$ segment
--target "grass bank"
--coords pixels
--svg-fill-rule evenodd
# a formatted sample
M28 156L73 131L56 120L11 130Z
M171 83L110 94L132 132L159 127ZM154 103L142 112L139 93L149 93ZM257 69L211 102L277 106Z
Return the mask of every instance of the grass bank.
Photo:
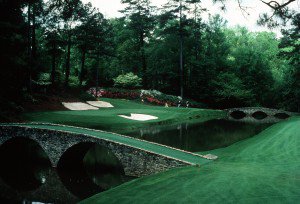
M98 129L109 131L115 131L122 133L141 127L156 125L161 125L174 124L189 121L190 123L204 121L225 116L225 112L216 110L189 108L181 108L171 107L167 108L159 106L154 106L142 104L134 101L115 99L101 98L101 100L111 103L115 108L102 108L98 110L78 111L57 111L35 112L23 114L23 118L27 121L36 122L44 122L62 124ZM117 116L120 115L130 115L130 113L135 113L152 115L158 117L158 120L144 121L138 121L130 120Z
M219 156L219 160L206 164L199 168L191 167L175 169L162 173L142 178L129 182L105 192L101 193L81 202L84 203L176 203L300 203L300 117L295 117L285 121L274 125L254 137L234 144L226 148L215 150L210 152Z

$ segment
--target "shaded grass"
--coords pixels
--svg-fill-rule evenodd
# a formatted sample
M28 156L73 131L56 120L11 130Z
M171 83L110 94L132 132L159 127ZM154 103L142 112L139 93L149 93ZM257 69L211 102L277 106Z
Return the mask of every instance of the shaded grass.
M82 203L300 203L300 117L295 117L285 121L274 125L254 137L234 144L226 148L215 150L210 152L219 156L218 160L199 167L190 167L175 169L162 173L138 179L124 184L108 191L104 192L82 201Z
M101 98L101 100L111 103L115 108L102 108L98 110L76 111L59 111L41 112L27 113L22 116L26 121L37 122L44 122L62 124L83 127L112 131L116 131L122 133L141 127L157 125L161 125L181 123L181 122L188 121L192 123L195 122L203 121L225 116L223 111L187 108L179 108L171 107L167 108L163 107L146 105L132 101L116 99L105 99ZM130 113L148 114L159 117L157 120L145 121L138 121L130 120L117 116L120 115L130 115Z

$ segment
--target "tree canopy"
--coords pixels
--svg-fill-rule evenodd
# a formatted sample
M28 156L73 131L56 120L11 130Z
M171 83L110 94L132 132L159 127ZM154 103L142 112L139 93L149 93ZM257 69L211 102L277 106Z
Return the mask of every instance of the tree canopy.
M124 81L138 80L138 86L131 86L127 88L140 87L156 90L206 103L212 107L224 108L236 106L262 106L299 111L299 58L300 21L299 12L290 10L289 5L296 0L280 1L257 0L271 9L271 15L262 14L258 23L270 27L291 22L289 28L282 31L282 36L279 40L273 32L252 32L243 27L228 28L226 22L220 15L210 16L209 20L203 20L202 15L206 10L202 5L200 0L171 0L158 12L149 0L121 0L125 7L123 11L124 17L108 19L89 3L85 4L80 0L73 1L65 0L46 1L40 0L17 0L15 1L1 1L0 37L1 45L1 63L0 88L2 101L21 101L26 96L39 92L40 86L47 86L49 92L54 93L79 87L83 89L91 87L111 87ZM236 0L242 11L249 12L240 0ZM227 5L226 0L213 0L213 2L221 2L225 10ZM143 79L141 85L139 79Z

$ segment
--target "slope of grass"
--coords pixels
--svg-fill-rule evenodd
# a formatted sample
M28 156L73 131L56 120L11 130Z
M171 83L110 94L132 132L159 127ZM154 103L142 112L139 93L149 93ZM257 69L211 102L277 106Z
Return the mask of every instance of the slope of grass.
M24 114L24 118L26 121L37 122L43 122L63 124L111 131L117 131L122 133L135 128L154 125L159 125L172 124L186 121L195 122L203 121L224 116L226 114L222 111L187 108L177 108L173 107L167 108L163 107L146 105L132 101L116 99L100 99L109 102L115 107L113 108L102 108L98 110L78 111L60 111L40 112L36 112ZM158 117L158 120L146 121L135 121L119 117L120 114L126 115L130 115L130 113L136 113L153 115Z
M191 203L300 203L300 117L295 117L285 121L274 125L252 138L237 143L226 148L216 150L210 152L219 155L219 160L207 164L199 168L195 167L190 167L170 170L170 171L138 179L94 196L81 202L84 203Z

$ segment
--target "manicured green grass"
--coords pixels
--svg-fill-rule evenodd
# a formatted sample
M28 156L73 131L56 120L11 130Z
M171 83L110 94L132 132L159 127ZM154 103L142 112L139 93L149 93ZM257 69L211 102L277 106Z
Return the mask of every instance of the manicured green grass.
M61 124L105 130L110 131L115 131L122 133L140 127L155 125L159 125L172 124L186 121L195 122L203 121L224 116L226 114L222 111L210 110L203 109L181 108L171 107L167 108L163 107L146 105L132 101L116 99L102 99L101 100L109 102L115 107L113 108L102 108L98 110L78 111L61 111L41 112L37 112L24 114L24 119L33 122L44 122ZM152 115L158 117L158 120L146 121L136 121L123 118L118 116L121 114L130 115L130 113L136 113Z
M234 144L226 148L216 150L210 152L219 156L218 160L199 167L190 167L170 170L166 172L134 180L85 200L81 203L187 203L300 203L300 117L295 117L285 121L274 125L254 137Z

